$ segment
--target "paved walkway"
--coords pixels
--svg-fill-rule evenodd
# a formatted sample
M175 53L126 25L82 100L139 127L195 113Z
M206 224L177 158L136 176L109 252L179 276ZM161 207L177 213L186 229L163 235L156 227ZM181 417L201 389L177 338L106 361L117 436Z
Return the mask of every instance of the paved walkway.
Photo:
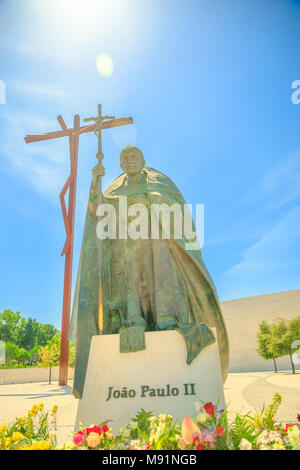
M72 434L76 416L77 405L77 401L72 394L72 383L68 386L64 386L60 387L56 381L51 385L45 382L39 382L37 383L16 384L8 385L0 385L0 424L4 422L11 422L14 418L25 415L32 406L34 404L44 403L47 410L51 410L54 405L58 406L57 418L58 436L58 441L61 442L72 439Z
M260 410L264 403L269 404L272 400L273 395L277 392L282 396L283 400L278 413L278 420L286 422L295 421L297 413L300 413L300 372L294 375L289 372L281 372L277 374L270 372L230 373L224 387L226 401L229 405L229 411L233 413L240 411L246 412L255 409ZM50 385L43 383L33 383L9 385L0 385L0 424L4 422L10 422L16 417L24 415L33 404L45 403L46 408L51 409L53 405L58 405L57 423L58 427L58 438L60 442L71 439L76 415L77 401L72 394L72 384L60 388L57 383Z
M229 412L245 412L256 410L260 411L265 404L271 404L274 393L279 393L282 398L282 402L278 411L277 416L279 421L291 422L296 421L296 417L300 412L300 371L293 375L290 371L281 371L276 374L273 372L259 372L233 373L229 374L224 387L225 397L226 403L229 403Z

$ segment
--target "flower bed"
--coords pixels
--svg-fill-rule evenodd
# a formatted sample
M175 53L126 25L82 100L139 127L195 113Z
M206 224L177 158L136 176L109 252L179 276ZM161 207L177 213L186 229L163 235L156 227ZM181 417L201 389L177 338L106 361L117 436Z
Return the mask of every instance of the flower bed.
M229 421L227 408L220 410L210 402L204 404L196 403L198 413L193 421L188 415L180 425L172 416L161 413L158 417L142 409L126 427L121 428L117 434L113 434L107 422L85 428L81 426L79 431L73 435L73 441L68 442L61 446L56 445L56 417L57 407L53 407L50 412L45 411L43 403L33 406L26 416L19 417L12 425L4 424L0 425L0 449L5 450L185 450L189 449L194 450L300 450L300 418L299 414L297 418L299 423L286 424L276 423L276 413L281 402L281 396L276 393L270 406L259 413L238 414Z

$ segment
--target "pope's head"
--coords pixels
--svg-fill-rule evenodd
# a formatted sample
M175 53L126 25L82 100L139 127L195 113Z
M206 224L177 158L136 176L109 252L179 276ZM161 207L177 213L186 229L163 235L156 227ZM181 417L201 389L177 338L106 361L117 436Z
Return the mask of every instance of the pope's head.
M139 174L143 169L145 165L145 162L143 154L140 149L134 146L128 146L124 147L120 154L120 165L124 172L125 172L130 176L134 176Z

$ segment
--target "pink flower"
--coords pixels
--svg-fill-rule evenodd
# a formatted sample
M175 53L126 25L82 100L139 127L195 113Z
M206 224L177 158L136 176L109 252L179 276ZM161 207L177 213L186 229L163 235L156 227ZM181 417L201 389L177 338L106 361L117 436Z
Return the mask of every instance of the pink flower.
M215 433L211 431L205 429L201 429L201 440L207 442L210 446L210 447L214 446L214 444L217 438Z
M78 446L84 443L85 441L85 437L84 435L81 431L77 433L73 438L73 442Z

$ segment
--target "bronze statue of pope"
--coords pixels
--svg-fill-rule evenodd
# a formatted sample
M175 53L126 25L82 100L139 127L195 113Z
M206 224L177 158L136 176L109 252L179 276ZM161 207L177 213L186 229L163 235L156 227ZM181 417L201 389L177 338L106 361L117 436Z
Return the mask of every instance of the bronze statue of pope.
M155 238L151 237L149 220L149 237L133 239L129 237L106 238L102 240L101 254L103 301L103 334L120 334L120 353L127 353L145 349L144 333L148 331L159 331L169 329L177 330L184 339L187 351L187 364L191 363L200 351L217 340L224 381L227 374L229 359L228 337L217 294L212 280L203 261L200 249L187 249L189 241L184 235L179 239L173 238ZM98 285L99 276L97 260L98 253L97 224L97 177L103 175L103 166L97 165L94 169L89 198L73 305L70 338L76 343L76 361L73 393L79 399L82 395L92 335L99 335L98 322ZM178 188L167 176L156 170L146 166L143 154L137 147L127 146L120 153L120 163L123 173L110 184L103 194L103 203L110 204L118 211L121 199L126 198L128 209L134 204L143 204L147 209L150 217L151 204L179 205L183 207L186 203ZM124 222L117 215L117 228ZM216 338L211 329L216 328Z

